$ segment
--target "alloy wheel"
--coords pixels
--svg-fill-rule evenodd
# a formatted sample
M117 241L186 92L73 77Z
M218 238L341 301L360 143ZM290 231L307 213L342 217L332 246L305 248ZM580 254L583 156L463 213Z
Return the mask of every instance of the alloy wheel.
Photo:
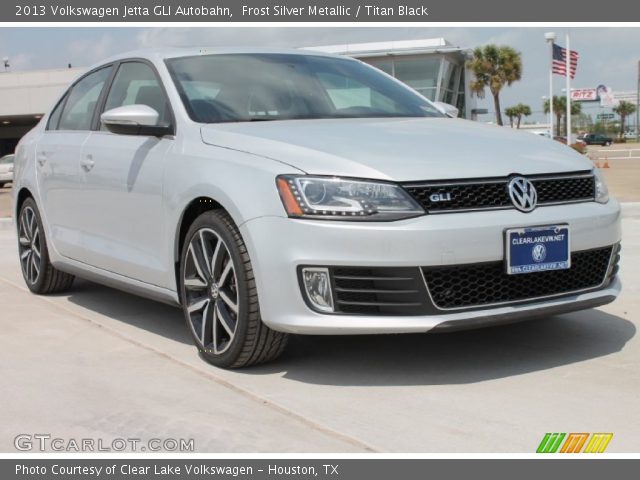
M185 291L185 304L190 326L201 347L206 351L216 354L224 353L231 345L236 334L239 315L239 298L235 266L227 246L222 238L212 229L202 228L195 233L190 241L186 255L183 277L183 284Z
M32 285L36 283L40 274L42 262L42 241L41 234L35 212L31 207L27 206L22 211L19 222L19 253L21 266L25 279Z

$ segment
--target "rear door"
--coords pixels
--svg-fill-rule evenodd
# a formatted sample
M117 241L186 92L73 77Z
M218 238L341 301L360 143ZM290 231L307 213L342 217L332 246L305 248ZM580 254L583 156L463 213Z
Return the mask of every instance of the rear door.
M79 259L80 243L84 226L78 216L78 199L82 186L82 180L79 174L79 165L81 150L89 135L96 113L96 109L112 70L110 65L89 73L74 84L51 113L46 129L36 147L36 163L37 177L42 204L42 210L49 226L53 245L59 253L73 259Z
M166 156L174 145L173 136L158 137L152 136L114 134L98 123L96 130L89 135L82 148L80 163L81 188L76 199L80 205L79 220L84 226L81 255L80 259L87 264L157 286L168 286L170 263L163 256L166 236L163 203L163 181ZM158 111L161 123L173 124L173 117L166 94L153 66L145 61L122 61L118 66L101 111L132 104L144 104Z

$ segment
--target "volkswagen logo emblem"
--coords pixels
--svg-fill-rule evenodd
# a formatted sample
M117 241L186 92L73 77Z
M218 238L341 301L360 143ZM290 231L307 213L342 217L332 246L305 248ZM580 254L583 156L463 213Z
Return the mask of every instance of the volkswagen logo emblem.
M513 177L508 184L508 192L513 205L519 210L523 212L529 212L535 209L537 204L537 192L533 184L525 178L521 177Z
M532 252L532 256L533 260L537 263L539 263L545 260L547 254L546 247L542 244L537 244L533 247Z

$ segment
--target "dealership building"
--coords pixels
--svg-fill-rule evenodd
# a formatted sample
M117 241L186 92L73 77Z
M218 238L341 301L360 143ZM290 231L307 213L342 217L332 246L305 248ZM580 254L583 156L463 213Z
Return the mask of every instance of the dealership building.
M64 68L51 70L16 72L0 72L0 155L12 152L20 138L38 123L43 114L48 110L56 99L71 82L86 69L74 68Z
M335 45L312 47L307 49L350 56L376 67L410 86L431 100L445 102L458 108L460 117L477 120L477 114L486 113L486 110L478 110L469 88L470 76L465 64L471 50L452 45L443 38Z

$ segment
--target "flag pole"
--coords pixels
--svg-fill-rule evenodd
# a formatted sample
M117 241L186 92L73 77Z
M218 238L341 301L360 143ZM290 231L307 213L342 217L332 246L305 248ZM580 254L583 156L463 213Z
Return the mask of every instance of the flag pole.
M571 82L571 59L570 40L568 32L566 35L566 99L567 97L566 104L567 107L566 116L567 121L566 124L567 133L566 131L567 142L567 146L572 144L571 137L572 133L571 124L571 90L570 86Z
M549 32L544 35L546 40L550 46L549 69L549 131L550 139L554 139L553 126L553 47L556 36L554 32Z
M549 86L550 88L549 93L549 111L550 139L554 139L553 122L554 118L553 107L553 40L550 43L550 54L551 56L550 61Z

